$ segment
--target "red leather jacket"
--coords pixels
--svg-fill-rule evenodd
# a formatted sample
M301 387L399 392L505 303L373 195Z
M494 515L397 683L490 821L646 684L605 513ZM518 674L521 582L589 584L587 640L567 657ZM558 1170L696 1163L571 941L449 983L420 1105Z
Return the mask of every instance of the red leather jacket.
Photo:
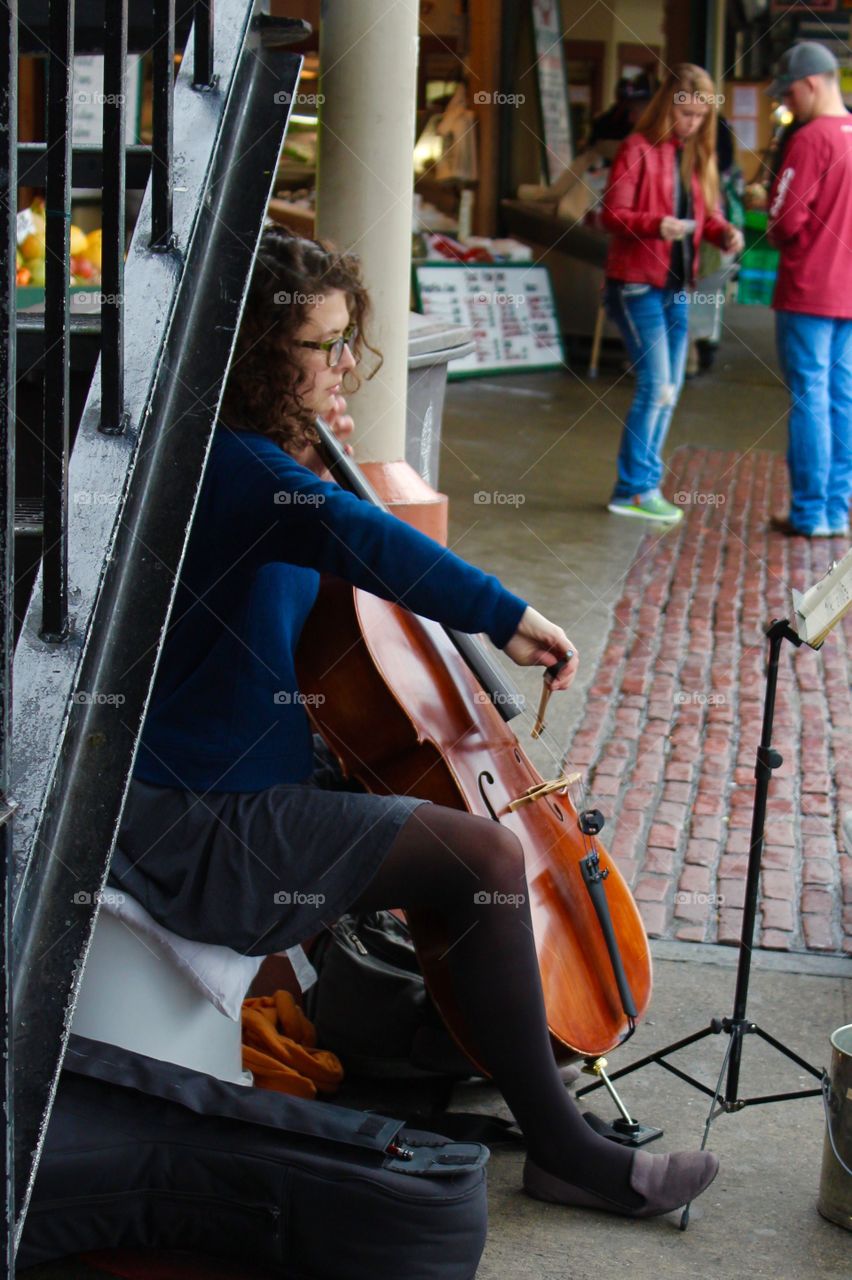
M659 288L665 287L671 261L672 243L659 237L659 227L663 216L675 216L674 157L681 144L671 138L653 145L642 134L633 133L624 141L615 158L603 203L602 220L604 227L612 233L606 267L607 277L634 283L648 283ZM705 238L722 249L730 225L717 210L707 212L697 175L692 175L693 216L696 222L691 256L693 285L700 241Z

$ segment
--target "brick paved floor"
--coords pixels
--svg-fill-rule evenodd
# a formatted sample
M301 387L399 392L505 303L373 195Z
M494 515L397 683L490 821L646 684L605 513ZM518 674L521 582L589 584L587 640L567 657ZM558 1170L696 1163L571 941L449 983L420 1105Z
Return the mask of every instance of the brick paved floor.
M761 733L767 648L764 629L773 618L791 616L790 588L805 589L847 550L847 543L788 539L767 529L769 512L787 509L786 467L778 454L757 451L741 454L683 447L670 459L670 498L684 503L686 518L675 529L648 531L628 574L581 721L569 747L568 761L587 772L589 800L608 817L605 842L634 891L650 936L733 944L739 937L753 802L755 753ZM782 647L773 737L784 763L773 775L768 803L757 939L763 948L852 952L852 858L844 850L841 821L852 806L852 611L818 651L786 644Z

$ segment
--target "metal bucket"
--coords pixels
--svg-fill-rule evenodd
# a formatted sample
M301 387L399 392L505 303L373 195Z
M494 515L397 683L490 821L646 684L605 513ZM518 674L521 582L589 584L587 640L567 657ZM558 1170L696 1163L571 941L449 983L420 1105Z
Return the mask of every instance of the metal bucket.
M830 1038L833 1050L830 1071L823 1084L827 1127L825 1135L819 1197L816 1208L823 1217L847 1229L852 1230L852 1114L852 1023L836 1030Z

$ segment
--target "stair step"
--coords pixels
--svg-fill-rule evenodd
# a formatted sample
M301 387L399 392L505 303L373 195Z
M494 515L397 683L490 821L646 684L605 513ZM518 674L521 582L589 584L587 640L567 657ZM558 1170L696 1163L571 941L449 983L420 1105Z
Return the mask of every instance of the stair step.
M312 28L310 24L304 20L266 14L261 14L258 18L259 28L263 45L268 48L280 47L299 42L311 34Z
M40 499L28 497L16 497L14 515L14 532L16 536L36 536L41 537L43 533L44 518L43 505Z

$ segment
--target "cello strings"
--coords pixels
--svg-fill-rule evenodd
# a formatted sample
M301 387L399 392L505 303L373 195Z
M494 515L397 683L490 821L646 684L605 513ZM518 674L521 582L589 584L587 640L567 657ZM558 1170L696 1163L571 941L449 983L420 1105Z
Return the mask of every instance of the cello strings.
M600 853L594 833L585 831L579 817L589 808L590 800L584 770L573 767L567 748L563 751L553 731L549 729L546 720L536 740L540 742L558 772L557 777L573 771L579 775L576 780L568 785L567 789L570 800L577 816L577 825L580 831L585 855L599 857ZM635 1032L638 1021L625 1011L628 1030L620 1043L626 1042ZM536 719L528 709L525 701L518 715L529 723L535 724ZM606 868L601 868L602 875L606 876L608 872ZM520 731L516 735L520 741Z
M563 749L545 720L539 735L535 740L544 748L559 776L570 771L579 773L579 777L567 787L567 792L578 817L590 804L584 769L574 769L567 749ZM580 827L584 849L587 854L597 852L594 836L587 833ZM535 725L536 717L528 707L525 699L519 714L528 725Z

